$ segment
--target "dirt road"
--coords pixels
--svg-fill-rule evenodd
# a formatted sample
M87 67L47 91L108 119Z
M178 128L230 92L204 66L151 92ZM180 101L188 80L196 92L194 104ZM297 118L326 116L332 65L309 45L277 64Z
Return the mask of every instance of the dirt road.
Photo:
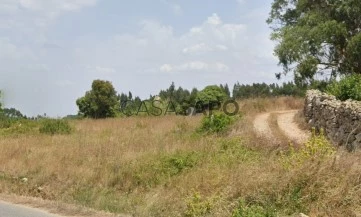
M272 131L279 130L290 140L295 143L300 144L304 143L309 137L310 133L306 131L300 129L297 124L294 120L295 115L300 111L297 110L289 110L285 111L278 111L261 114L256 116L253 123L253 126L257 134L268 139L273 140L277 139ZM278 129L271 129L269 122L269 118L273 114L277 114L277 121Z

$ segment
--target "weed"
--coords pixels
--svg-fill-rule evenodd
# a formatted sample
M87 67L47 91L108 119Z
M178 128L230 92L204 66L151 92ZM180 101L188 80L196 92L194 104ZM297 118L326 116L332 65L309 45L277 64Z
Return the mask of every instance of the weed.
M23 119L19 120L9 120L9 124L8 127L4 128L1 128L0 126L0 135L8 136L9 135L15 136L19 136L23 134L30 134L30 133L34 134L38 126L38 123L35 121Z
M186 200L187 209L185 212L185 216L188 217L198 217L203 216L211 212L211 210L213 203L212 199L203 199L199 192L196 192Z
M239 203L238 207L235 209L232 215L232 217L274 217L278 216L275 214L277 214L274 208L272 207L265 207L259 204L248 204L248 206L244 200L241 200Z
M232 124L235 122L235 118L227 115L223 113L216 113L209 116L205 116L202 120L200 130L200 132L209 133L223 133L227 131L231 125Z
M163 158L161 161L162 163L162 172L163 172L172 176L176 175L189 168L193 168L198 163L199 159L199 155L195 152L191 152L189 153L179 153L175 154L172 156Z
M46 119L42 121L40 129L39 128L40 133L52 135L59 134L70 134L72 131L72 129L68 121L64 120L52 119Z
M219 153L213 158L215 159L217 163L221 163L226 164L233 163L241 161L243 162L250 161L257 161L259 157L259 153L248 148L244 146L244 142L242 139L236 138L225 138L219 140L220 148Z
M331 144L329 142L324 135L323 130L322 129L319 135L316 134L316 131L313 127L312 132L312 136L300 150L295 150L292 144L290 144L289 153L287 154L282 153L282 161L284 166L288 168L293 166L302 165L305 161L312 160L322 160L325 158L332 156L336 152L335 147Z

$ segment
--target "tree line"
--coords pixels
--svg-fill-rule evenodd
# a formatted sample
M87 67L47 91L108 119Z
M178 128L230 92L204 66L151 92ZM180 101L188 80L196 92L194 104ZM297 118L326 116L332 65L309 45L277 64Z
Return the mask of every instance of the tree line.
M129 116L141 113L162 114L162 111L170 111L182 115L188 114L189 108L194 108L197 112L201 112L208 108L210 104L214 105L218 105L226 100L231 99L236 100L255 97L297 96L303 96L308 86L298 86L292 82L284 83L280 85L276 84L255 83L250 85L245 85L238 83L234 85L232 94L228 85L229 84L213 85L208 86L201 90L194 88L190 90L181 87L177 87L173 81L167 89L161 91L155 96L150 95L149 99L142 100L137 96L134 97L131 92L118 94L110 81L95 80L92 84L91 90L87 91L83 97L79 98L76 102L79 109L79 116L84 117L97 118L105 118L121 116Z
M291 96L302 97L305 93L306 89L310 87L320 89L324 84L319 82L315 82L311 85L305 86L298 86L293 82L289 82L281 84L268 84L264 83L242 84L238 82L233 86L232 92L227 84L213 85L208 86L201 90L194 88L189 90L180 86L178 88L173 81L168 88L161 90L155 95L150 95L148 99L143 100L138 96L134 96L132 92L124 93L118 93L110 81L94 80L91 86L91 90L87 91L84 96L76 100L79 111L77 115L69 115L64 118L71 119L75 119L85 117L97 119L124 116L129 116L145 112L154 114L158 114L162 111L166 111L181 115L187 115L190 108L194 108L196 112L203 112L210 104L217 105L229 99L238 100L249 98L264 97ZM17 119L33 119L31 120L46 118L46 114L33 117L27 117L18 110L14 108L4 108L0 101L0 118ZM158 102L155 107L154 101Z

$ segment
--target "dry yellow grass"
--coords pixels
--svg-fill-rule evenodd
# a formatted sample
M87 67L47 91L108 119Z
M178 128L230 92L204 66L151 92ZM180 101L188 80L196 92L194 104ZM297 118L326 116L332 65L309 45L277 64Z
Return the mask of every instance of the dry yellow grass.
M256 204L266 209L277 209L278 214L284 215L304 212L313 216L354 216L360 209L361 200L359 175L361 171L360 154L349 154L339 151L336 157L332 157L322 161L311 160L299 167L285 169L280 160L280 149L271 145L266 141L256 137L252 129L252 118L256 113L285 109L295 109L302 108L302 99L287 98L272 99L251 99L240 102L244 118L235 125L230 134L221 136L203 135L195 132L200 123L201 117L139 117L120 119L72 121L75 131L72 135L50 136L35 133L16 136L5 136L0 139L0 193L22 195L82 205L99 210L129 214L135 216L231 216L237 208L240 200L244 201L251 207Z

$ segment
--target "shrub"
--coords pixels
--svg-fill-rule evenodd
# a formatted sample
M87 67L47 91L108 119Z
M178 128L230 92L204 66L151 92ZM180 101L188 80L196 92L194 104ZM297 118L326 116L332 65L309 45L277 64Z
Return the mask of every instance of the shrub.
M246 205L246 203L242 200L241 200L237 209L235 209L232 215L232 217L275 217L277 213L276 213L275 209L271 208L272 207L266 208L261 205L253 204Z
M0 129L6 129L11 127L14 121L0 114Z
M357 100L361 101L361 75L355 74L356 75L352 75L344 77L339 81L335 81L333 82L327 87L326 92L335 96L340 100L346 100L350 99Z
M311 137L301 149L296 151L291 144L290 150L288 154L289 155L286 155L282 154L282 156L283 164L287 167L300 165L307 161L308 160L322 160L335 154L335 149L333 145L328 141L324 135L323 130L321 130L320 135L316 135L316 130L313 128Z
M64 120L50 119L44 119L42 123L40 129L39 128L40 133L53 135L58 134L70 134L72 131L72 129L68 121Z
M32 133L36 133L37 131L38 123L35 121L23 119L24 120L12 120L11 122L11 126L3 130L2 130L0 134L5 135L16 135Z
M190 197L186 200L187 208L185 215L187 217L198 217L203 216L210 213L211 209L213 205L213 201L210 199L203 199L200 194L196 192Z
M188 153L177 153L169 157L165 157L162 161L163 172L165 172L171 176L177 175L178 174L187 169L192 168L196 166L199 160L200 156L195 152L192 152Z
M207 116L204 117L201 123L200 131L202 132L209 133L222 133L228 130L231 124L234 123L234 117L229 116L223 113L217 113L215 114L214 114Z

